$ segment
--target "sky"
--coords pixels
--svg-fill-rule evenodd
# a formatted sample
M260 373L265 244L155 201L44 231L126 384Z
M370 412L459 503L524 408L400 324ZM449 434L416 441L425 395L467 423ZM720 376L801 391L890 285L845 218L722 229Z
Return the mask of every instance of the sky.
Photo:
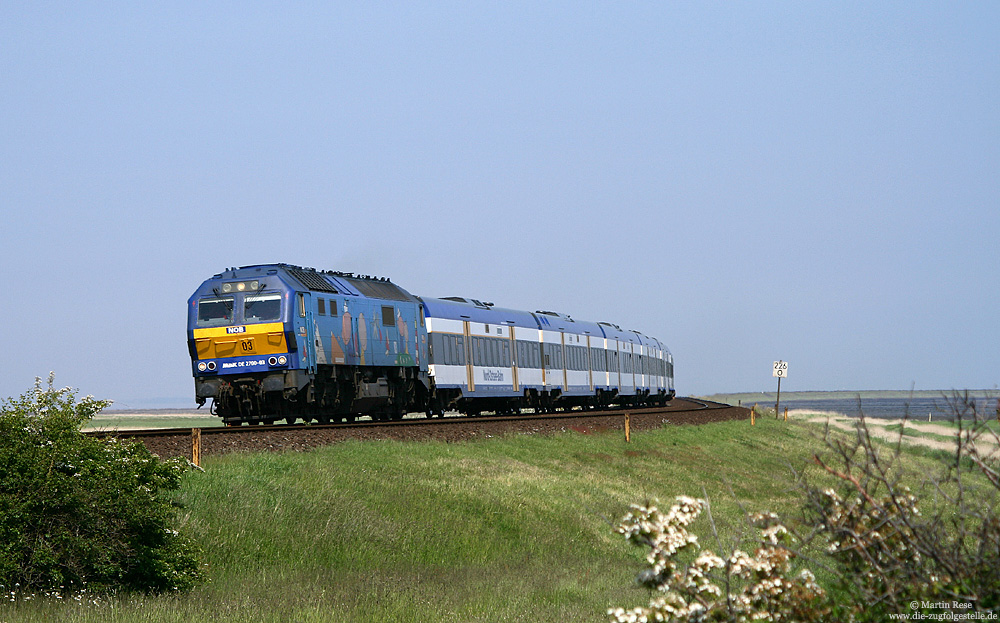
M583 320L608 321L657 337L673 351L678 394L773 390L772 361L790 362L781 390L994 389L1000 382L1000 3L992 2L403 2L202 3L38 2L0 2L0 262L3 272L0 398L20 395L54 370L57 384L115 401L118 408L195 407L185 331L187 299L202 281L228 267L274 262L384 276L418 296L469 296L514 309L559 311Z

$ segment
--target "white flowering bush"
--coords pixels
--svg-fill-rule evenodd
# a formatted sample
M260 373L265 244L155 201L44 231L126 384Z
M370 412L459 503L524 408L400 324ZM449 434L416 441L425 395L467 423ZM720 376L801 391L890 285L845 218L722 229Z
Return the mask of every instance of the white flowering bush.
M38 379L34 389L16 399L6 399L0 408L0 594L18 595L53 594L78 595L120 589L147 592L166 592L190 589L203 575L194 544L172 527L176 510L165 494L178 488L185 465L178 461L160 461L140 443L85 437L79 427L111 403L88 396L77 401L71 388L54 389L51 374L46 388Z
M863 416L857 422L856 435L846 437L827 429L824 439L827 452L813 456L819 474L798 474L804 512L798 526L799 540L771 513L750 516L758 531L759 545L753 555L737 550L725 558L699 549L697 537L687 529L708 504L703 500L679 497L666 514L653 503L633 507L617 530L636 545L648 547L647 566L637 578L640 584L655 591L648 606L607 611L614 622L686 621L828 621L881 622L901 613L922 614L993 612L1000 610L1000 455L1000 437L975 399L956 393L949 401L956 428L953 451L940 455L940 469L907 473L903 459L903 428L894 444L873 440ZM809 551L825 569L826 590L819 587L808 569L793 573L794 551ZM996 416L1000 421L1000 400Z
M1000 438L990 427L978 404L966 395L954 395L949 402L957 424L953 450L944 455L938 471L908 475L900 459L902 432L893 447L873 441L863 417L859 419L855 436L846 439L827 431L826 443L832 457L814 456L815 462L834 479L835 487L801 482L805 494L806 522L821 537L838 573L839 617L883 622L890 614L915 610L939 612L942 604L957 604L958 611L1000 609L1000 453ZM920 484L924 504L902 480ZM912 608L913 604L933 604L927 608Z
M650 550L646 558L648 566L637 577L638 584L655 591L648 605L627 610L622 608L608 609L608 614L615 623L632 623L652 621L820 621L828 611L824 592L807 569L793 574L792 561L796 556L787 546L793 537L774 514L759 514L751 517L759 535L759 545L752 555L737 549L725 559L708 550L700 551L698 538L687 529L708 505L705 500L679 496L674 504L665 514L655 502L633 506L616 530L632 543Z

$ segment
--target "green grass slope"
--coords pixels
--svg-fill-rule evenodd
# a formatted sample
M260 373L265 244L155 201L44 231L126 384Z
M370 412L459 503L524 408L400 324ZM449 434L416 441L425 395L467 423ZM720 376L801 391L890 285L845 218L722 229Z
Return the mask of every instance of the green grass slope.
M798 497L790 481L789 463L801 468L820 446L818 426L761 419L753 428L747 421L695 426L672 426L635 435L630 445L616 432L588 435L571 432L549 437L519 436L465 443L350 442L305 453L230 455L206 459L205 472L188 475L179 497L184 528L203 545L211 582L186 595L159 597L117 597L90 604L38 599L0 606L1 621L144 622L205 621L604 621L606 607L645 604L648 595L631 583L645 553L629 546L611 528L633 503L657 496L666 505L675 495L709 496L724 542L740 530L743 515L732 493L750 510L795 511ZM694 525L704 547L717 549L705 516Z

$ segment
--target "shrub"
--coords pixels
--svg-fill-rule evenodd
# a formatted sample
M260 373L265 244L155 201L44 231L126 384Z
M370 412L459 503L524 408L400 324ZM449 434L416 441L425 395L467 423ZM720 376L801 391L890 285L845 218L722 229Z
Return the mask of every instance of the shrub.
M707 550L696 557L698 538L686 529L707 505L707 501L682 498L665 515L653 504L634 506L617 529L634 544L649 548L648 567L637 577L638 583L657 592L647 607L608 610L614 622L659 621L886 621L894 616L949 612L965 618L1000 608L1000 448L1000 439L968 394L952 396L950 403L957 426L954 451L944 456L937 474L907 474L901 460L905 422L893 446L874 441L862 415L851 438L832 434L828 425L825 435L826 456L814 455L814 461L822 470L820 477L798 477L804 512L798 532L781 525L773 514L760 514L749 517L760 531L760 545L752 556L738 550L724 559ZM808 569L792 574L792 562L801 551L818 551L826 555L812 560L828 570L829 591L818 586ZM930 501L922 511L919 498L905 482L922 481L921 490Z
M698 538L686 529L707 506L706 500L678 497L674 506L665 514L653 503L642 506L634 505L616 530L633 543L651 549L645 561L650 565L636 577L639 584L656 592L648 606L631 609L609 609L608 613L616 623L633 623L644 621L821 621L828 610L824 592L807 569L794 573L791 566L795 555L787 546L793 538L774 514L760 514L750 517L759 532L759 546L752 555L737 549L724 559L707 549L696 556Z
M97 592L120 590L162 592L186 590L201 580L203 575L194 544L172 527L176 509L164 493L177 489L186 465L178 460L162 462L139 443L82 436L80 426L111 403L88 396L78 401L70 388L54 389L51 374L46 388L38 379L34 388L17 399L7 399L0 406L0 528L0 585L8 592L90 591Z
M951 396L950 407L957 425L953 451L943 455L937 473L907 474L901 462L903 429L892 448L873 441L863 417L859 419L853 439L834 436L827 430L825 440L832 457L814 456L815 462L836 481L832 487L799 480L805 496L805 524L821 536L836 565L841 604L865 604L864 609L842 605L840 615L879 622L898 612L954 610L960 612L995 610L1000 606L1000 518L998 511L1000 488L1000 456L996 453L1000 440L968 394ZM920 483L916 492L903 482Z

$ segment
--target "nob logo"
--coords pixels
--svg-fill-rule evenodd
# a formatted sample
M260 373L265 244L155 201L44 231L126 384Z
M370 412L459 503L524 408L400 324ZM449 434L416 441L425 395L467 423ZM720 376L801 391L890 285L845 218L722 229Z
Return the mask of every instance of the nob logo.
M246 326L238 326L236 327L227 327L226 330L227 334L240 334L246 332Z

